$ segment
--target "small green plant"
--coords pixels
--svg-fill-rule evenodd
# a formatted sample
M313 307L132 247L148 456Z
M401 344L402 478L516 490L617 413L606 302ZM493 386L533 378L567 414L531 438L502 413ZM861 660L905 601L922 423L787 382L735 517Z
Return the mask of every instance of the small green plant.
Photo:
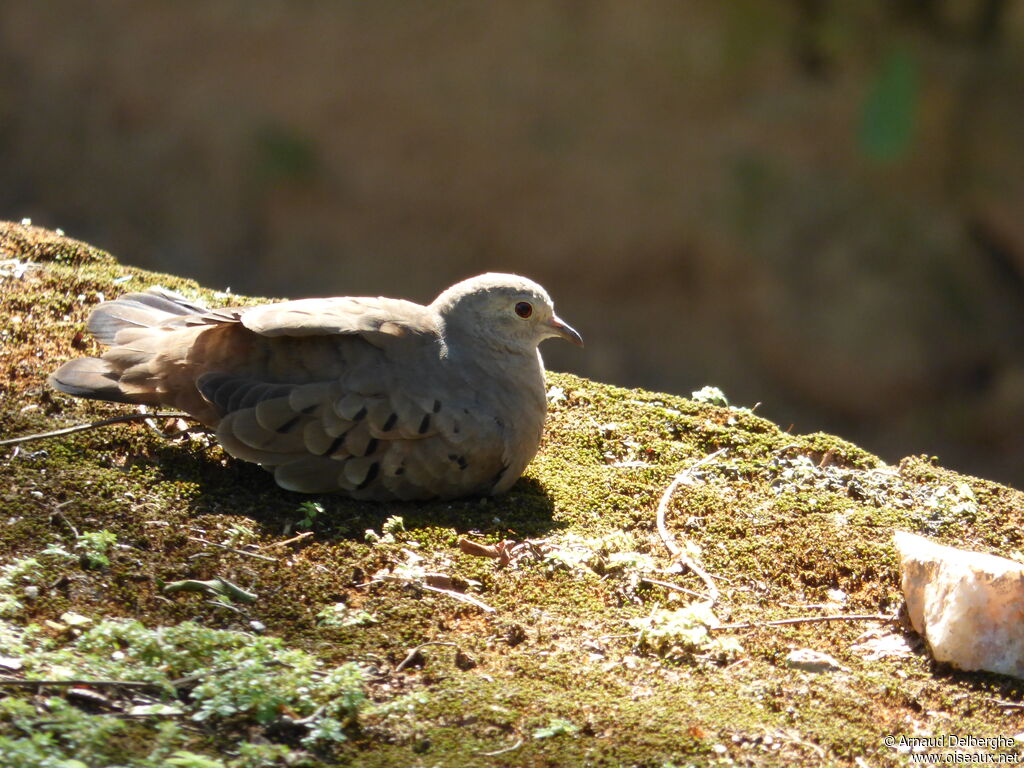
M780 491L787 489L794 490L813 484L818 480L826 475L826 471L820 468L809 458L803 455L799 455L792 458L779 461L780 469L778 478L774 484L775 488Z
M23 606L19 596L23 591L24 587L33 584L40 576L42 572L42 566L37 558L23 558L0 567L0 616L10 616L16 612Z
M372 529L366 529L364 536L365 540L372 546L394 544L397 540L397 534L405 532L404 519L400 516L390 516L383 523L381 528L383 535L378 533Z
M579 571L584 574L593 573L602 576L610 573L635 574L654 571L656 567L654 559L649 555L635 551L637 544L633 536L623 531L614 531L600 537L585 537L569 533L550 543L544 554L543 561L549 571L560 570Z
M343 603L339 602L322 610L318 614L319 623L326 627L338 627L367 626L379 623L378 619L370 612L360 609L353 609Z
M581 728L565 718L554 718L550 722L548 726L538 728L533 731L533 739L542 739L549 738L561 735L575 735Z
M4 620L0 619L0 656L20 656L30 652L28 631Z
M127 730L128 723L111 718L103 718L87 714L58 697L48 697L38 703L38 707L24 700L10 697L0 701L0 764L7 766L55 766L59 768L77 768L94 764L110 764L106 760L93 763L89 758L103 754L108 744ZM64 745L74 745L65 752Z
M549 571L561 570L594 572L600 561L600 556L581 539L575 541L567 540L551 548L544 553L544 562Z
M307 501L299 505L299 511L303 516L300 520L295 523L294 528L301 530L311 530L316 522L317 518L325 512L324 508L319 502Z
M707 602L697 602L680 609L672 610L655 607L649 616L630 620L629 624L639 630L637 645L639 650L670 659L686 659L701 652L717 660L729 660L734 658L743 650L738 641L732 636L714 636L710 630L719 623Z
M303 755L291 746L273 744L273 733L293 733L304 747L319 750L346 740L366 703L363 668L352 662L328 669L307 652L287 648L280 639L209 628L193 623L150 629L136 621L106 620L85 631L75 642L55 648L41 635L0 624L0 641L3 653L18 653L27 679L109 679L148 682L159 702L134 705L127 698L120 706L135 715L170 714L214 727L257 729L263 727L266 741L223 761L190 751L192 732L177 721L115 719L85 712L58 695L44 700L29 691L32 702L14 695L0 700L0 765L66 768L113 764L143 768L168 765L201 768L244 768L297 763ZM123 752L126 742L139 745L130 755Z
M90 569L106 568L110 563L108 552L116 544L117 538L116 534L106 530L101 531L89 532L78 535L75 545L75 549L79 554L80 562L83 568Z
M400 516L389 516L382 525L382 531L386 534L391 534L393 535L405 531L404 518Z
M691 399L699 403L724 407L728 408L734 412L747 414L752 413L757 406L755 404L754 409L740 406L730 406L727 397L721 389L713 386L706 386L701 389L691 393ZM732 424L736 423L733 416L728 423Z
M962 481L954 484L935 487L923 500L923 505L926 511L924 525L925 530L930 533L938 533L945 527L954 525L958 526L976 521L978 510L977 498L969 485Z
M290 747L282 744L242 742L238 746L238 757L231 762L231 768L276 768L277 766L303 764L295 762L297 756Z
M74 561L76 557L57 545L52 545L40 551L35 557L24 557L0 567L0 617L11 616L18 612L23 606L22 597L30 596L33 592L38 593L38 583L46 581L50 567L56 562L65 561Z
M729 404L726 396L722 390L713 386L706 386L701 389L691 393L691 399L700 403L728 407Z
M223 762L208 757L184 750L179 750L166 759L166 764L175 768L225 768Z

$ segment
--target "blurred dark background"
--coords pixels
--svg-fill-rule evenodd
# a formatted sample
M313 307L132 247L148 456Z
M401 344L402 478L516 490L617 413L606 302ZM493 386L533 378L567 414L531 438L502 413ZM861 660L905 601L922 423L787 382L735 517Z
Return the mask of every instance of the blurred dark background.
M588 341L585 351L550 343L543 348L548 365L607 381L685 394L710 382L785 428L836 431L894 462L907 453L928 453L961 470L1024 486L1024 3L1007 0L787 0L433 3L221 0L208 2L35 0L0 4L0 217L61 228L136 265L189 275L212 287L268 296L386 294L427 301L455 280L487 269L517 271L541 281Z

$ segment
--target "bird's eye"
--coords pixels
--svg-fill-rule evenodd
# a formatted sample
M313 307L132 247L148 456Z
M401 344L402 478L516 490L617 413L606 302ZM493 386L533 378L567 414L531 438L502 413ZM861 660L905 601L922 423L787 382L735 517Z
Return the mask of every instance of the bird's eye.
M532 305L527 302L524 301L516 303L515 307L515 311L518 316L522 318L528 318L532 315L533 309Z

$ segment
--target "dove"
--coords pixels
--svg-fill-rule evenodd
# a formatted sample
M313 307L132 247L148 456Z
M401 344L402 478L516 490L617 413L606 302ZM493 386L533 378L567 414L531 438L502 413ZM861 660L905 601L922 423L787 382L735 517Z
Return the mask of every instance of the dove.
M49 377L50 384L66 394L98 400L180 408L211 429L226 453L269 469L280 487L306 493L340 492L358 500L414 500L502 494L518 479L539 448L547 406L543 363L537 346L547 338L560 338L582 346L581 335L556 315L549 294L537 283L514 274L486 273L454 284L426 306L402 299L358 297L300 299L250 307L209 309L163 289L128 294L96 306L86 327L107 349L101 357L71 359Z

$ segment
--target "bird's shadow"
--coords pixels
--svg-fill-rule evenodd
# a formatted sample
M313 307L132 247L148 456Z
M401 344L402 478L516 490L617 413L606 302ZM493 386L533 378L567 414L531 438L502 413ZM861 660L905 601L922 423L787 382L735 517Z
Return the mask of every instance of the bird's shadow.
M554 519L554 503L543 485L533 478L520 478L510 491L500 496L423 502L378 502L356 501L339 494L305 494L284 490L276 485L270 473L253 464L227 457L218 449L191 448L180 444L165 444L152 451L149 457L164 482L188 484L198 488L198 493L186 492L191 515L243 515L256 521L267 536L283 536L306 530L314 530L319 540L344 539L363 539L367 529L379 530L389 517L402 516L406 529L433 527L453 528L460 533L476 532L516 539L542 537L565 524Z

